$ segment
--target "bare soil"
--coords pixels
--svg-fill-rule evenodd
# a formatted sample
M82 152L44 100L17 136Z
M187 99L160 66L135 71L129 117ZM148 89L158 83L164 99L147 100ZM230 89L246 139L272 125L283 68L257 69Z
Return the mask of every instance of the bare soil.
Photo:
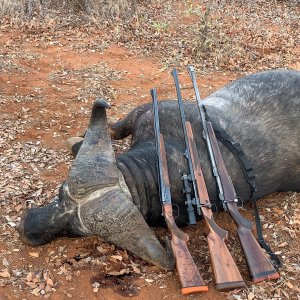
M190 235L189 249L203 277L209 285L209 293L182 297L176 271L165 272L120 249L103 242L97 237L74 239L62 238L40 247L30 247L21 242L15 229L26 208L47 204L57 193L58 187L67 176L72 159L64 143L67 138L81 134L87 126L91 107L96 97L103 97L111 102L112 108L109 112L109 120L113 122L122 117L139 104L149 102L149 90L153 87L158 87L159 99L171 99L176 96L170 72L172 66L179 67L184 98L193 97L192 87L184 68L187 63L194 63L199 69L199 84L204 97L233 80L251 72L276 67L299 69L299 43L292 32L288 37L290 44L281 43L285 36L278 34L279 26L268 23L272 16L264 15L260 22L269 24L265 27L278 39L268 46L253 45L253 37L241 29L245 22L248 7L242 7L245 18L237 19L232 7L226 6L227 19L233 18L237 24L229 31L229 36L251 41L254 53L260 53L260 58L248 61L243 65L236 49L232 48L232 61L226 61L225 52L213 52L203 64L193 51L178 51L186 48L179 44L181 33L183 42L187 32L196 40L195 27L199 16L193 13L196 8L205 10L205 4L180 1L159 1L147 9L152 26L135 22L121 30L122 23L115 26L106 26L59 27L55 21L46 24L32 23L28 26L13 25L9 19L1 24L0 39L0 168L0 300L47 298L55 300L72 298L77 299L168 299L299 299L300 289L300 270L299 241L300 217L299 194L293 192L272 194L260 202L264 233L274 250L282 257L283 267L280 271L281 278L275 281L252 285L245 260L242 254L233 222L224 212L216 214L216 220L221 227L229 231L228 245L247 284L246 289L222 293L215 291L208 249L205 237L206 230L203 222L183 230ZM117 153L127 148L130 140L113 141ZM161 239L169 233L162 228L155 228L156 235ZM291 33L291 22L280 21L281 28ZM248 206L242 209L243 214L253 220L252 209ZM280 9L289 12L284 3L276 1L276 11ZM219 19L216 12L211 22ZM293 16L285 19L295 20ZM253 34L254 28L247 32Z

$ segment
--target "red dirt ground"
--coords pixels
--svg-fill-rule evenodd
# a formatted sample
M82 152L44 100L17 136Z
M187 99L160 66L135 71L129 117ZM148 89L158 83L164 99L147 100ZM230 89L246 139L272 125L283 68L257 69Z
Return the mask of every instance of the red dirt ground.
M33 35L18 31L4 31L0 34L1 56L5 58L7 63L0 74L0 90L1 124L7 124L0 145L1 154L8 156L9 169L3 169L2 178L0 214L1 218L0 251L0 300L47 298L55 300L68 299L92 299L115 300L130 297L143 300L154 299L207 299L211 300L226 299L296 299L300 292L299 285L300 260L298 243L300 218L299 211L299 193L272 194L263 202L262 211L265 233L273 248L283 255L284 267L281 272L281 280L252 285L238 242L234 224L225 213L217 214L216 219L221 227L229 231L230 235L228 244L247 284L247 289L228 293L217 292L214 288L207 245L204 236L205 232L204 223L200 221L195 227L184 229L191 237L189 248L201 273L209 285L209 293L184 297L180 293L180 287L176 272L164 272L119 249L104 243L97 237L78 239L62 238L43 246L35 248L22 244L14 227L27 207L48 202L57 192L57 187L67 176L71 158L66 150L65 140L84 131L87 125L91 106L96 95L108 97L112 105L109 115L110 122L119 119L139 104L149 102L149 89L157 86L160 100L175 97L175 92L170 70L155 56L138 55L117 44L110 44L101 51L88 51L79 47L93 38L76 30L61 36ZM224 71L198 75L203 97L242 75L236 72ZM194 94L185 70L180 68L183 93L186 99ZM110 271L118 271L128 269L123 276L107 275ZM28 146L30 159L23 158L24 144ZM252 210L248 207L242 211L247 217L252 218ZM154 229L161 239L166 233L164 229ZM116 150L120 151L129 144L116 144ZM43 163L43 157L47 154L48 159ZM291 67L298 68L294 63ZM121 259L112 257L118 255Z

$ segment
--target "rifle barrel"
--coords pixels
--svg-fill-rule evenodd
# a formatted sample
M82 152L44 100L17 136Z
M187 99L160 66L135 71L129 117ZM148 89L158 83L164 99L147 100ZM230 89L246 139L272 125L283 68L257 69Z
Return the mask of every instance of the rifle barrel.
M177 97L180 113L181 118L184 137L186 148L185 156L186 156L188 163L190 180L191 180L195 194L194 195L195 199L195 203L197 207L197 212L200 216L201 214L200 203L199 198L197 194L196 184L195 179L193 167L192 163L191 158L190 150L188 146L188 140L186 126L186 117L183 105L183 102L181 94L180 89L177 71L175 68L171 73L174 79L175 87L176 87Z

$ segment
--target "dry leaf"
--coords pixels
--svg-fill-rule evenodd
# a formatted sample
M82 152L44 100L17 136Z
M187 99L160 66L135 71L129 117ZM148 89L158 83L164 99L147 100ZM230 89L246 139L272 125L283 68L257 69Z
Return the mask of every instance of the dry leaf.
M30 271L26 277L27 282L31 282L33 280L33 276L34 277L32 272Z
M93 287L93 291L94 293L98 292L100 284L98 282L94 282L92 285Z
M128 275L129 271L128 269L123 269L120 271L111 271L106 274L113 276L117 276L124 275L126 272Z
M138 264L135 264L135 263L131 261L130 265L128 266L132 266L130 267L134 270L132 271L138 274L142 273L141 272L139 268L138 267L137 268Z
M45 292L48 293L52 291L52 287L48 285L45 287Z
M71 281L72 281L72 276L73 275L69 274L67 275L66 276L66 280Z
M111 271L107 273L108 275L115 276L119 276L120 274L120 272L116 271Z
M33 289L37 287L37 284L33 282L26 282L26 285Z
M60 270L57 274L59 275L63 274L67 274L68 272L68 270L63 266L62 265L59 269Z
M255 297L255 295L251 292L250 292L247 297L248 300L253 300Z
M123 254L122 254L124 259L126 260L130 257L129 256L126 250L124 250Z
M282 290L281 290L283 294L284 294L287 299L290 299L289 295L286 291Z
M43 282L38 285L38 286L40 290L44 290L45 286L46 286L45 283L43 283Z
M116 260L122 261L123 257L122 259L122 256L118 255L113 255L110 257Z
M78 255L80 259L86 258L89 257L90 253L91 252L86 252L82 253Z
M2 263L4 267L7 267L11 264L9 262L5 257L2 261Z
M40 296L40 289L38 288L36 288L32 290L31 293L36 296Z
M19 204L14 207L14 208L16 212L20 212L23 208L23 205L21 204Z
M52 279L48 277L46 281L46 284L49 286L53 287L54 283Z
M295 288L294 287L293 284L288 281L289 282L285 282L285 285L289 287L291 289Z
M123 269L120 271L120 275L122 275L126 273L127 275L129 273L129 269Z
M136 267L132 267L134 273L140 274L141 273L140 269Z
M39 253L37 252L29 252L28 255L32 257L37 258L39 257Z
M146 277L145 281L148 283L151 283L155 281L152 279L147 279Z
M0 273L0 277L5 278L10 278L11 275L10 274L8 270L6 269L1 272Z
M104 254L108 253L109 251L109 250L102 247L103 246L99 246L95 249L97 249L99 253Z

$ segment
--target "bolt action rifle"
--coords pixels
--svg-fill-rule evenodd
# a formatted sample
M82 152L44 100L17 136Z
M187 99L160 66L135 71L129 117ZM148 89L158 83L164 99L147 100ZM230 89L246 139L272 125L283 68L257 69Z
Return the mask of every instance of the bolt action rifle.
M184 187L183 192L186 197L186 202L189 221L189 224L192 225L196 224L196 219L193 205L196 205L198 215L201 215L201 207L199 198L197 193L194 193L194 198L191 197L191 189L188 182L192 182L193 190L196 191L196 181L195 176L193 170L190 148L188 147L188 143L187 130L185 125L186 123L186 118L185 113L181 99L181 96L179 84L177 76L177 71L175 68L171 73L174 79L177 93L178 102L182 123L182 127L186 146L186 150L184 154L187 160L189 168L189 174L183 174L181 178L183 182Z
M187 157L189 164L189 171L193 176L190 177L195 179L195 185L194 192L195 198L199 198L199 205L202 215L209 230L207 238L215 278L216 288L218 290L227 290L245 287L245 284L235 263L225 243L228 235L228 232L219 227L215 222L214 217L213 219L212 205L210 201L202 171L199 157L196 146L192 129L190 122L183 118L181 119L183 128L185 128L184 132L186 143L187 152L190 152L190 158ZM182 116L184 115L183 101L181 96L177 73L176 68L171 72L174 79L177 92L179 108Z
M208 287L203 280L191 256L187 247L187 243L189 239L188 235L181 231L176 224L173 216L171 195L167 163L164 140L160 130L158 112L157 94L155 88L150 91L153 101L154 123L156 147L158 170L159 191L162 204L162 212L168 228L172 236L171 243L172 249L175 257L177 269L182 288L181 291L183 295L208 291Z
M195 72L193 67L189 65L188 71L193 83L193 86L203 126L203 136L206 141L208 151L212 167L213 173L216 179L220 199L222 203L224 210L228 212L236 224L239 238L247 263L253 282L256 283L268 279L275 279L279 278L279 275L268 258L263 250L259 245L252 233L252 222L242 216L238 209L238 199L231 179L228 173L218 145L217 141L211 122L206 121L205 110L204 105L200 103L201 99L196 80Z

